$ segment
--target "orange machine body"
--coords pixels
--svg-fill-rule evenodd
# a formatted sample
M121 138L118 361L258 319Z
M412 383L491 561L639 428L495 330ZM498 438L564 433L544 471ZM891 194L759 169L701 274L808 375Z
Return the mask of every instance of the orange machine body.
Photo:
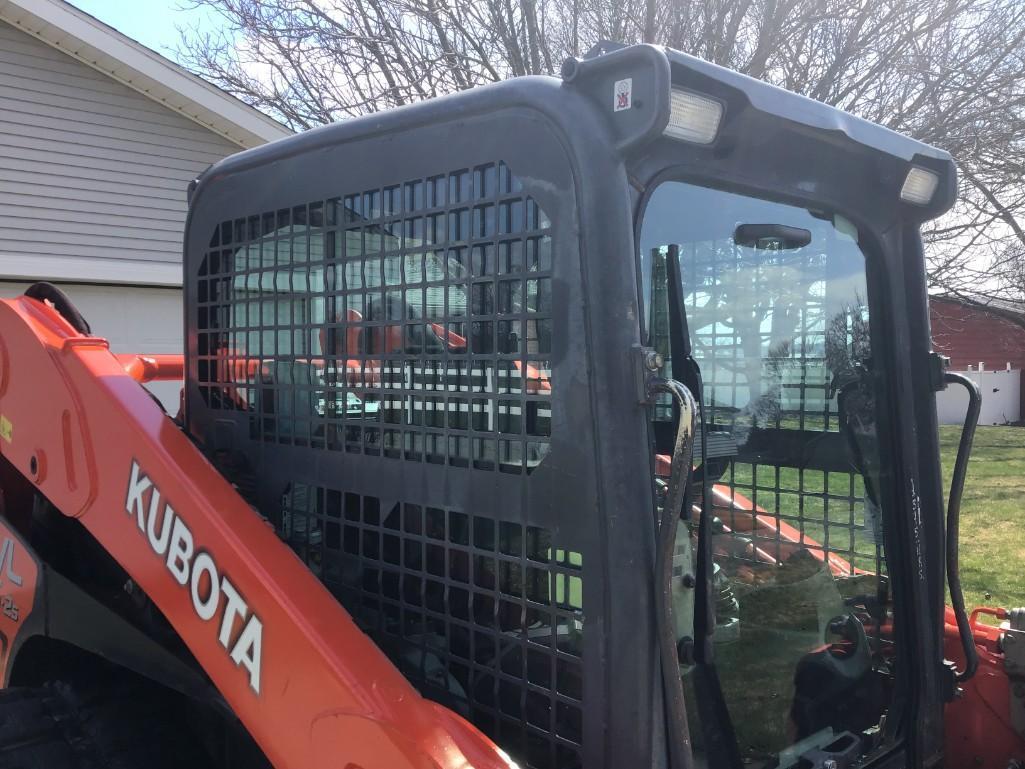
M976 767L980 769L1007 769L1018 765L1025 755L1025 737L1015 731L1011 710L1011 682L1006 671L1004 657L999 645L1000 628L976 622L980 609L972 612L971 623L980 665L975 676L963 685L961 694L945 707L945 753L949 767ZM953 611L948 606L945 619L945 655L960 667L964 666L964 656ZM996 613L984 608L981 613Z
M509 767L509 759L475 728L451 712L421 697L356 625L326 589L166 415L138 382L181 375L181 359L112 355L104 339L79 335L51 306L23 297L0 302L0 455L65 515L77 518L163 613L269 759L278 767L416 768ZM23 641L38 567L13 530L0 529L0 542L13 541L13 570L23 584L13 585L0 562L0 609L8 597L19 607L20 619L0 616L0 626L6 639L0 661L7 676L11 662L10 648ZM8 521L18 517L11 500L5 500Z

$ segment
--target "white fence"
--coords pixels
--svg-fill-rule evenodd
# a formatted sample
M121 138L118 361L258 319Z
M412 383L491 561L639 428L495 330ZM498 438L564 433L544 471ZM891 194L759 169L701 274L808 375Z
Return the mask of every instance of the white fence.
M979 423L989 425L1016 422L1022 418L1020 404L1021 370L1011 370L1009 364L1005 370L986 370L981 363L978 368L969 367L968 371L959 372L974 381L980 390L982 401ZM953 385L937 394L937 406L938 420L940 424L959 424L963 422L968 400L964 387Z

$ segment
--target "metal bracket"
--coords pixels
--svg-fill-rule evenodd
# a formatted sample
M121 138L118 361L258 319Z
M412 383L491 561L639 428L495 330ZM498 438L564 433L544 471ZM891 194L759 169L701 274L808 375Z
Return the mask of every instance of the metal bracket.
M634 373L637 401L638 405L653 405L654 397L648 385L652 377L657 375L664 365L663 356L652 348L637 344L631 346L631 360Z
M856 764L864 746L861 738L850 732L845 731L832 737L827 745L820 747L813 747L797 755L791 754L792 758L797 759L794 763L786 763L787 767L806 767L810 769L848 769Z
M950 358L934 351L929 353L929 377L931 389L935 392L939 392L945 390L947 386L944 376L950 365Z

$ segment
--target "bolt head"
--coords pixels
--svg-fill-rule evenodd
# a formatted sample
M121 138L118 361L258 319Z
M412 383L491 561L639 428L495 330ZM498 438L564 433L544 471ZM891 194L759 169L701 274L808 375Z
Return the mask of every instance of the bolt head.
M650 371L657 371L663 367L664 363L664 359L662 355L656 351L652 350L648 350L645 356L645 366Z

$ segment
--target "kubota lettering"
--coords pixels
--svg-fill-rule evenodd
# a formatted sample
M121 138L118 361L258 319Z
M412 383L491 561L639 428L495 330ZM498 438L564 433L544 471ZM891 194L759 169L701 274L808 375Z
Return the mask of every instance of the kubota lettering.
M151 491L149 503L148 524L145 528L142 517L138 518L138 523L140 530L152 530L156 515L160 507L160 491L155 488Z
M171 541L168 549L166 563L169 570L179 584L184 586L189 581L189 568L194 548L191 532L180 518L176 517L172 526Z
M250 675L250 683L255 692L259 693L260 679L260 664L262 629L262 624L256 615L250 616L231 653L231 657L235 664L246 668Z
M211 556L205 552L199 552L192 565L191 584L191 592L194 608L198 616L208 622L216 614L220 597L220 587L217 576L216 567ZM209 583L208 594L205 601L200 595L202 576L206 572Z
M150 544L154 551L159 555L164 555L168 548L171 526L175 517L174 512L170 505L165 505L162 518L161 530L158 537L155 530L155 524L158 517L157 512L151 504L147 526L147 533ZM158 496L154 492L154 497Z
M246 604L232 584L225 575L222 581L221 588L227 600L219 633L219 641L224 648L228 648L236 619L245 617L247 608Z
M213 555L197 544L187 522L162 497L160 490L146 475L138 463L132 461L125 504L126 513L133 518L154 554L163 561L172 578L189 592L193 609L199 619L207 623L221 613L217 639L236 666L247 671L251 688L259 695L260 689L262 661L262 623L227 576L221 573ZM240 624L241 628L233 642L232 637Z
M126 501L126 510L130 515L134 513L137 518L140 531L144 531L144 513L143 494L152 486L152 482L144 475L140 474L140 467L133 460Z

